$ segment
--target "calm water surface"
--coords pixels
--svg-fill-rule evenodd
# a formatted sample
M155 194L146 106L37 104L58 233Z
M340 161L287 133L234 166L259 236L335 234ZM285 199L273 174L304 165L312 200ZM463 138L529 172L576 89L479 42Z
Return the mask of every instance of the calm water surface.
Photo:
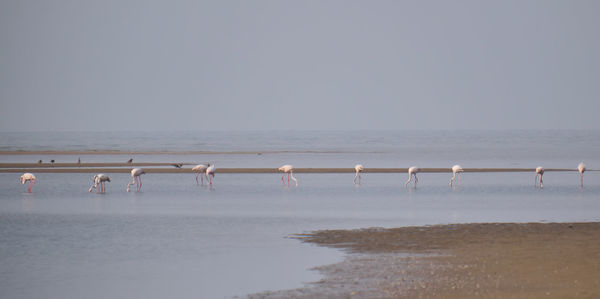
M195 185L194 174L148 174L143 177L143 190L139 193L125 193L130 177L126 174L112 174L105 194L87 193L92 177L88 174L40 174L31 194L18 181L18 174L0 174L0 286L0 298L231 298L265 290L295 288L320 278L312 267L342 260L343 253L331 249L302 244L289 235L318 229L384 227L472 222L507 222L598 221L600 217L600 172L590 171L585 173L585 189L578 188L578 172L547 172L544 177L545 189L533 188L534 173L465 173L460 188L452 189L447 185L451 174L421 174L418 189L403 187L407 174L365 174L362 186L352 185L353 174L297 174L299 187L284 187L278 174L216 174L213 188ZM449 167L458 162L464 167L575 167L582 160L593 170L600 164L600 133L595 131L407 132L280 132L76 133L0 133L0 150L161 150L258 151L301 151L257 155L223 154L201 155L141 155L133 157L139 162L212 161L219 167L275 167L288 163L301 167L351 167L358 162L370 167ZM60 162L76 161L76 156L0 155L0 162L25 162L54 159ZM82 161L126 161L129 155L84 155Z

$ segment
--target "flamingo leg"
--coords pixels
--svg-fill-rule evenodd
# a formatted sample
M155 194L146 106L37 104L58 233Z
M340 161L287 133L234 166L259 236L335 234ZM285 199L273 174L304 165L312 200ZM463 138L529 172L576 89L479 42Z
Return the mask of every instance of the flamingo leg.
M406 181L405 186L406 188L411 181L412 179L412 174L409 174L409 179Z
M198 186L199 184L198 177L200 174L201 173L197 173L195 177L197 184Z
M295 181L296 185L296 187L298 186L298 182L296 178L293 177L293 173L294 172L290 171L290 177L293 178L291 179ZM289 176L288 179L289 181Z
M138 178L139 183L138 192L141 191L142 185L142 183L141 176L139 177Z
M415 172L414 176L415 180L414 181L414 187L416 188L417 187L418 177L417 179L417 175Z
M583 173L581 173L580 176L581 185L580 185L583 189Z
M543 188L543 174L540 174L540 188Z

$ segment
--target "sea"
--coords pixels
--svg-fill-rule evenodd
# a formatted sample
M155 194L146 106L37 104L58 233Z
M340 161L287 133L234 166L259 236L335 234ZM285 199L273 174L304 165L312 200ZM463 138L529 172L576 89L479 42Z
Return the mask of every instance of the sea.
M212 163L217 169L212 186L197 185L194 173L150 173L142 176L142 192L126 192L126 185L132 180L128 173L108 173L111 178L103 194L88 192L94 174L68 173L39 173L31 193L19 181L20 173L0 173L0 298L244 298L253 293L303 287L322 278L315 267L340 262L347 252L303 243L293 236L317 230L415 226L457 223L492 222L587 222L600 220L600 164L600 130L413 130L364 131L234 131L138 132L0 132L0 163L54 161L58 163L89 162L119 162ZM544 175L544 189L534 187L535 172L464 172L459 187L449 187L451 173L420 173L418 185L406 187L407 173L363 173L360 186L353 183L354 173L295 173L299 186L283 184L280 173L243 174L219 173L219 168L277 168L284 164L291 164L298 168L353 168L356 163L366 168L447 167L458 164L465 168L566 168L574 171L547 171ZM78 151L86 153L65 155L32 153L28 151ZM576 168L580 161L587 164L583 188ZM6 151L22 151L16 156Z

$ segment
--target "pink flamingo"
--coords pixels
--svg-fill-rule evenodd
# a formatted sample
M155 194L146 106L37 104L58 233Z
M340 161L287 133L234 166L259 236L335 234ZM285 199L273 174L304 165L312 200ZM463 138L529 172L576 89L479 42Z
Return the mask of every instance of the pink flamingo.
M464 171L463 168L459 165L454 165L452 168L453 175L450 181L449 185L452 187L454 182L458 179L457 178L459 179L459 186L460 184L460 183L462 175L459 174Z
M205 176L209 179L209 185L212 186L212 181L215 175L215 169L216 171L214 164L209 166L208 167L205 172ZM210 180L209 178L210 176Z
M582 161L578 166L578 171L580 174L581 186L583 189L583 174L586 170L586 166Z
M109 182L111 181L109 177L107 175L103 174L98 174L94 176L93 181L93 185L88 189L90 190L87 191L92 192L92 190L98 188L98 192L100 193L104 193L105 191L105 182Z
M36 181L36 177L31 173L25 173L21 176L20 177L20 181L23 185L24 184L27 182L29 183L28 186L28 192L31 193L31 189L34 184L35 186Z
M136 184L137 189L138 193L141 189L142 185L141 175L146 173L145 172L143 169L139 168L134 168L133 170L132 168L131 174L133 181L127 185L127 192L131 191L130 190L130 186L134 184Z
M405 186L406 188L412 179L413 174L414 176L414 181L415 189L418 181L417 174L420 170L420 168L413 166L408 169L409 178L405 184Z
M298 182L296 178L293 175L293 171L294 167L291 165L284 165L280 167L279 170L283 172L282 177L282 181L285 185L284 179L285 173L288 173L288 187L290 183L290 178L295 181L296 185L297 186L298 186Z
M535 171L536 173L535 179L534 182L534 186L538 187L537 186L537 180L539 174L539 178L540 188L543 188L543 179L542 179L544 172L544 168L540 166L538 166Z
M361 175L360 173L364 171L364 169L363 165L359 164L356 164L354 170L355 168L356 173L354 179L354 184L357 184L357 180L358 178L358 183L360 186L361 182Z
M205 176L208 182L209 179L206 174L206 171L207 169L210 165L210 163L206 163L208 164L200 164L193 167L191 171L196 172L196 177L197 185L199 184L198 179L199 175L204 175L201 177L202 183L203 185L204 183L204 178Z

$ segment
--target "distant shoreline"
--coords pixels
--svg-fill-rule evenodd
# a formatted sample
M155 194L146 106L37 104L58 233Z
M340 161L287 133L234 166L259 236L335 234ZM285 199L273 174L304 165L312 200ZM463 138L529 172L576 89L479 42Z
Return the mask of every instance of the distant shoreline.
M0 155L251 155L274 154L299 153L310 154L310 153L325 154L356 153L383 153L379 151L350 151L328 150L273 150L257 151L253 150L241 151L158 151L149 150L147 151L113 150L0 150Z

